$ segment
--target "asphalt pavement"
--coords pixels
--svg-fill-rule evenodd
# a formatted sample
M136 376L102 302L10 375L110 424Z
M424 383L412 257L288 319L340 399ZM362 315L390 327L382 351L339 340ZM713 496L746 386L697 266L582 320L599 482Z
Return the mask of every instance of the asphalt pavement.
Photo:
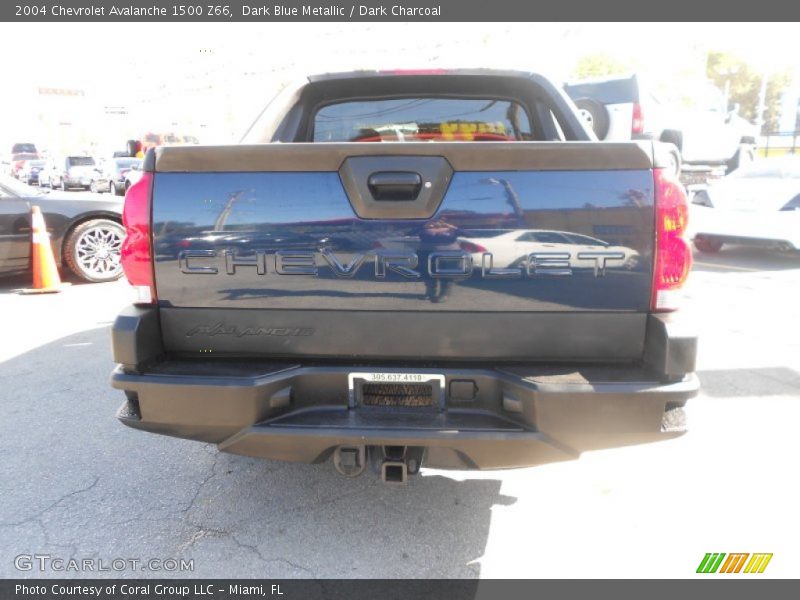
M670 442L583 454L580 460L535 468L495 472L456 472L425 470L404 487L386 486L369 473L350 480L336 474L332 466L282 463L224 454L212 446L125 429L113 416L123 396L108 386L111 362L109 327L118 311L133 298L127 283L74 284L58 295L20 296L12 291L29 283L24 279L0 280L0 550L0 576L9 577L376 577L692 577L705 552L769 552L775 555L762 577L797 576L800 559L800 487L797 483L800 410L800 256L746 248L731 248L714 257L698 256L685 294L686 312L701 334L699 366L703 394L688 405L689 434ZM93 565L94 571L56 570L52 560L73 558Z

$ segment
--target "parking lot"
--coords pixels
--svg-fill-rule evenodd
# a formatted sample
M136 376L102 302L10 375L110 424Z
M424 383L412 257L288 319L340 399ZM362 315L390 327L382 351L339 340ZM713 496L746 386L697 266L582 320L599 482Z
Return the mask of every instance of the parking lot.
M578 461L504 472L450 472L426 470L404 487L387 486L368 473L356 479L342 478L331 466L279 463L218 453L213 446L135 432L120 425L113 416L123 397L107 385L112 364L108 329L117 312L132 299L126 283L74 284L58 295L22 296L13 293L28 280L0 280L0 369L1 401L0 475L5 493L0 508L0 576L178 576L186 573L126 568L120 572L83 573L16 569L15 556L47 553L52 557L105 560L193 559L193 574L202 577L689 577L706 552L770 552L775 554L763 577L795 576L800 563L797 470L800 412L800 339L798 335L797 292L800 288L800 256L734 246L711 258L698 255L685 293L688 313L700 332L699 372L703 393L688 406L690 433L672 442L586 454Z

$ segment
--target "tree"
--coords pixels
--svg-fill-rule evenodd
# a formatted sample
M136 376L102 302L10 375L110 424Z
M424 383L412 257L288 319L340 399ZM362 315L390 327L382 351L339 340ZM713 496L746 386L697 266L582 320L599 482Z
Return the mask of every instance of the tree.
M724 52L708 52L706 68L707 75L720 89L724 89L727 81L729 86L729 102L740 104L740 115L748 120L755 121L757 116L761 83L763 75L750 64L734 55ZM777 131L779 121L781 96L791 81L790 73L785 70L769 74L766 92L764 122L764 132Z
M591 54L580 58L573 72L575 78L600 77L610 75L623 74L630 71L630 66L606 54Z

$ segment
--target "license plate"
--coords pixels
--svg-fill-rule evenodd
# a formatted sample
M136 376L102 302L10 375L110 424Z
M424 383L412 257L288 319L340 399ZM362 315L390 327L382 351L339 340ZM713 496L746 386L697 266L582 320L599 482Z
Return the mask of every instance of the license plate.
M409 384L423 384L430 383L433 387L433 396L438 402L443 400L445 387L445 378L443 374L424 373L382 372L357 372L348 374L348 382L350 406L356 406L356 400L357 392L364 383Z

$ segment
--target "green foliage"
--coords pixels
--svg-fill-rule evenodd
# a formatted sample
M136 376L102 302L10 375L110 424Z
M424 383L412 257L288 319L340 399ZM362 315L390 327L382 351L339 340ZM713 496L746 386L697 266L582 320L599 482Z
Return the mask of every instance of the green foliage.
M734 55L724 52L709 52L707 59L706 71L709 78L722 90L727 80L729 84L729 102L740 104L740 115L751 121L756 121L757 115L762 74L745 61ZM764 132L777 131L780 112L780 100L783 92L791 81L790 73L786 70L770 74L767 85L765 105L765 119Z
M630 66L617 60L606 54L593 54L582 57L578 62L573 73L574 77L579 78L600 77L609 75L622 74L630 71Z

